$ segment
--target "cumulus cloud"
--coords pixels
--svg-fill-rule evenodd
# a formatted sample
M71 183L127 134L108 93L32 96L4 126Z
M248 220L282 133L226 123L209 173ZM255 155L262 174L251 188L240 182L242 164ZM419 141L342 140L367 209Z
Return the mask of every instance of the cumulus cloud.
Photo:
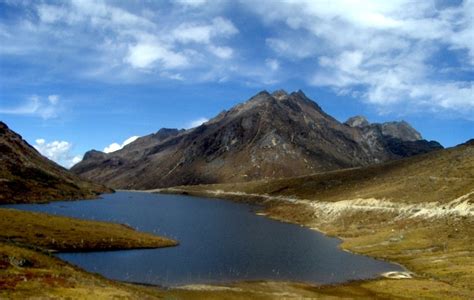
M45 139L40 138L35 141L34 148L38 150L42 155L59 164L67 168L69 168L82 160L82 156L78 155L74 155L71 153L72 149L72 144L66 141L53 141L48 143Z
M11 107L0 107L0 114L23 115L37 116L45 119L49 119L53 118L58 117L59 112L60 108L59 103L59 99L60 99L58 95L50 95L44 98L36 95L32 95L25 102L17 106Z
M195 120L190 121L186 126L185 128L192 128L197 127L208 121L209 121L209 119L204 117L202 117Z
M108 153L114 152L119 150L138 139L141 136L132 136L127 139L122 143L120 144L115 142L104 148L103 152Z

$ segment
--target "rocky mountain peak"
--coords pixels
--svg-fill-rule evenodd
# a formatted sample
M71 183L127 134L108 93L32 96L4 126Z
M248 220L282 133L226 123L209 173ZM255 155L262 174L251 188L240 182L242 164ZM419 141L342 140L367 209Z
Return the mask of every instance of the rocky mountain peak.
M163 139L156 136L160 132L165 133L169 130L161 130L154 134L140 138L118 151L108 154L102 160L86 159L71 169L78 174L118 188L142 188L146 189L189 184L232 182L302 175L317 172L362 166L430 151L440 146L423 141L411 142L396 137L407 135L409 140L414 137L407 128L412 128L405 124L397 125L370 124L365 118L354 119L350 124L359 126L353 127L344 125L326 113L300 90L289 94L282 89L271 93L262 91L244 102L224 111L203 125L190 130L177 132L173 129L169 136ZM392 135L386 137L383 132Z
M363 116L358 115L350 118L343 124L345 124L351 127L365 127L369 125L370 125L369 121Z
M278 100L282 100L288 98L288 94L285 90L281 89L275 91L271 94L272 96L273 97Z
M381 135L406 141L417 141L422 140L421 134L412 127L408 122L404 121L399 121L380 123L371 123L363 116L358 115L350 118L344 123L348 126L355 128L359 128L366 132L370 132L374 135L376 131Z
M386 136L390 136L396 138L408 141L415 141L422 140L421 134L416 130L408 123L405 120L400 122L390 122L382 123L381 126L382 134Z
M161 139L169 138L168 137L176 135L184 130L179 130L175 128L162 128L152 135L156 138Z
M85 153L83 157L83 160L96 159L101 159L106 157L106 153L96 150L90 150Z

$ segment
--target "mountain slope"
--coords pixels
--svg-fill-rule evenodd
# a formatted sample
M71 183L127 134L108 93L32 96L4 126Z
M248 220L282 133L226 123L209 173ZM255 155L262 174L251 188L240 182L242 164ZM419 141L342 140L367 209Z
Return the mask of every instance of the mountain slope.
M327 114L301 91L288 94L281 90L270 94L264 90L247 101L221 113L201 126L184 131L166 130L138 139L121 150L107 154L96 151L86 153L85 159L71 169L75 173L116 188L146 189L179 185L245 181L266 178L274 178L294 176L351 167L364 166L375 163L427 152L441 147L438 143L421 140L416 134L410 134L406 140L400 128L417 133L408 124L389 126L389 130L370 125L361 127L342 124Z
M45 202L43 201L60 200L92 198L103 192L110 192L111 190L101 185L92 183L82 179L51 161L44 157L25 141L24 141L20 135L9 129L5 123L0 122L0 203Z
M332 202L355 199L382 199L399 203L412 204L432 202L446 204L460 198L474 204L474 140L455 147L394 161L361 168L355 168L290 178L226 184L219 184L183 187L178 189L189 192L216 191L263 195L271 197L285 197L318 201ZM447 205L444 209L450 209Z

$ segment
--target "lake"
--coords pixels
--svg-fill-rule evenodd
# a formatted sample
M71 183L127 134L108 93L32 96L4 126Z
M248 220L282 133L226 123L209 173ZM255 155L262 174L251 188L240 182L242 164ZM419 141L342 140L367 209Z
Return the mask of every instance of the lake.
M57 256L88 271L99 273L109 278L124 281L169 286L188 284L228 282L246 280L272 280L305 282L314 284L325 283L338 283L358 279L367 279L377 277L383 272L404 270L401 266L363 256L352 254L339 249L340 240L327 237L320 233L300 226L276 221L254 213L259 207L230 201L180 195L170 195L133 192L116 192L118 193L103 195L103 199L93 200L54 202L47 204L32 204L4 205L7 207L86 219L116 222L126 224L138 230L168 237L179 241L180 245L176 247L156 249L77 253L62 253Z

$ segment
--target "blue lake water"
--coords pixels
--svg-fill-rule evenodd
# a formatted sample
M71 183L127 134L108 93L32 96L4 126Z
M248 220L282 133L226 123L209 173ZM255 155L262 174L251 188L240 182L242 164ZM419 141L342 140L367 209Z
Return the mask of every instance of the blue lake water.
M315 283L338 283L352 280L378 277L382 272L403 270L401 266L342 251L338 247L340 241L300 226L276 221L254 214L258 207L229 201L179 195L170 195L127 192L103 195L103 199L95 200L56 202L45 204L26 204L1 206L93 220L109 221L126 224L138 230L164 236L178 240L181 244L176 247L157 249L57 254L60 258L79 266L88 271L99 273L109 278L118 280L168 286L203 283L214 283L247 280L276 280Z

